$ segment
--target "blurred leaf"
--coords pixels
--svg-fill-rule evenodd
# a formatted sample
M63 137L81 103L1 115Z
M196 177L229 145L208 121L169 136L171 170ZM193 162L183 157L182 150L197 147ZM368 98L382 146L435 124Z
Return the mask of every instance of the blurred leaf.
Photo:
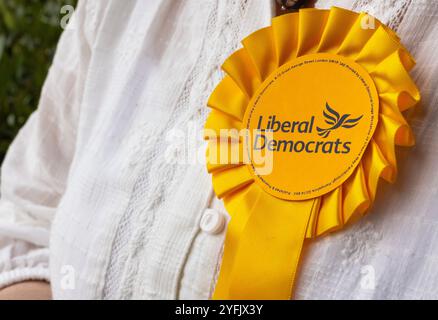
M15 20L12 14L7 6L6 6L4 1L2 0L0 0L0 11L4 24L11 30L15 29Z
M5 47L6 39L6 37L4 35L0 35L0 62L2 57Z

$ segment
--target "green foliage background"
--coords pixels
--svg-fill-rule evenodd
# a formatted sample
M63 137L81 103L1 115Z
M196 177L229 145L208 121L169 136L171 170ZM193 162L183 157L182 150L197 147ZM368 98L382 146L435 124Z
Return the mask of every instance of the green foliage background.
M76 0L0 0L0 164L2 163L5 153L10 143L37 105L41 89L56 48L56 44L62 30L60 23L62 16L60 12L63 5L75 5Z

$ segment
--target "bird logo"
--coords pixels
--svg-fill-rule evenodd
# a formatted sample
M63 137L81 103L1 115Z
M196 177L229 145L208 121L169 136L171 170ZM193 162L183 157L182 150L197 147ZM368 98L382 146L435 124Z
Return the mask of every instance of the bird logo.
M323 128L317 127L318 135L323 138L327 138L332 131L339 128L343 128L350 129L356 126L362 118L364 116L362 115L356 118L350 118L351 114L347 114L341 115L335 110L326 102L326 109L322 112L325 118L325 122L331 127Z

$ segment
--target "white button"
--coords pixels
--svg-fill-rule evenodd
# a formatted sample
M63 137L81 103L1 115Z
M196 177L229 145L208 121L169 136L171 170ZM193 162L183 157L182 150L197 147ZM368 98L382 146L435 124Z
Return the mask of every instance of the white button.
M200 225L201 229L205 232L211 234L216 234L221 233L225 226L225 216L216 210L212 209L206 209L202 218L201 217Z

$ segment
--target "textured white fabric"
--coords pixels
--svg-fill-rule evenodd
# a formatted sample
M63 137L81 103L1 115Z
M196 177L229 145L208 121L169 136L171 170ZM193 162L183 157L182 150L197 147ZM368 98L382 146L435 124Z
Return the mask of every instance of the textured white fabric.
M298 283L297 298L302 299L438 299L438 293L438 241L438 147L438 93L436 89L438 82L438 63L435 57L438 47L438 1L414 0L393 0L389 1L369 0L348 1L334 0L321 2L321 7L328 7L332 5L346 6L357 10L367 10L397 29L402 41L417 60L417 64L412 74L422 94L421 106L407 114L418 142L414 148L398 148L397 155L399 166L399 174L396 184L390 185L382 182L379 188L375 205L368 216L351 227L338 233L310 242L306 249Z
M58 52L49 73L42 92L38 111L33 114L19 133L6 156L2 169L0 212L0 265L0 287L27 279L49 280L48 251L50 226L60 200L66 189L70 164L74 156L77 139L77 125L83 89L91 51L88 43L93 41L96 20L95 11L81 3L71 25L72 29L65 32L60 40Z
M75 15L76 22L63 35L38 108L12 145L2 168L0 222L0 286L30 278L50 279L55 299L137 298L146 299L207 299L213 291L225 232L215 235L201 231L199 224L204 210L210 206L224 210L221 203L212 197L211 181L203 165L190 158L184 164L165 161L171 156L181 159L199 149L202 155L200 132L208 110L204 107L209 94L222 77L220 66L224 59L238 47L241 38L270 23L273 1L215 0L123 0L81 0ZM359 1L319 1L316 6L326 8L334 4L357 10L367 10L399 30L404 42L418 60L414 75L423 93L423 108L409 115L419 142L415 148L399 151L400 175L397 185L381 185L375 206L370 215L349 229L310 243L306 248L297 288L297 297L302 299L337 298L438 298L438 276L435 268L438 259L437 206L437 117L434 113L438 98L435 88L438 77L438 65L434 58L438 46L437 29L438 3L424 0L381 1L377 0ZM47 253L50 252L50 278L47 267Z

